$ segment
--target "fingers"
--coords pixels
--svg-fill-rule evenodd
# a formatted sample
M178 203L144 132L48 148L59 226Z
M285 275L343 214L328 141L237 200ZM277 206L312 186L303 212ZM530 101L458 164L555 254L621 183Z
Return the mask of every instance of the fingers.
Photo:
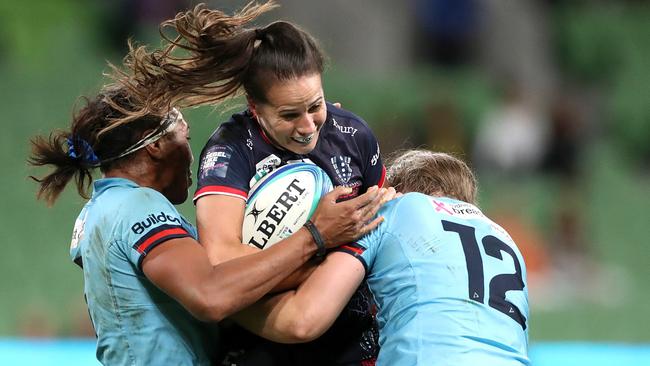
M376 228L384 221L384 217L383 216L379 216L373 220L362 227L361 232L361 236L362 236L370 232Z
M375 229L385 218L376 216L383 204L395 198L397 192L392 188L379 188L375 186L369 188L366 193L350 200L336 203L339 197L352 192L350 188L339 186L323 197L325 205L320 205L312 217L314 224L318 227L326 241L331 241L334 243L339 243L348 242L362 236Z
M338 108L341 108L341 103L337 102L336 102L332 104L334 105L334 106Z
M361 208L369 204L375 200L379 195L379 190L378 186L372 186L363 194L357 197L346 202L348 204L353 205L357 209Z
M394 188L392 187L388 187L390 188L385 188L385 192L382 197L382 205L387 202L395 198L401 197L403 195L400 193L396 192Z
M326 194L323 198L325 200L329 202L334 203L337 201L340 196L346 195L352 193L352 188L343 186L337 186L330 192Z
M362 208L365 208L364 215L368 220L373 217L384 204L397 197L396 191L391 187L389 188L382 188L378 190L377 194L374 199Z
M381 207L386 201L384 201L385 193L385 189L382 188L378 190L377 194L373 200L366 205L358 209L360 213L360 221L363 223L370 221L374 217Z

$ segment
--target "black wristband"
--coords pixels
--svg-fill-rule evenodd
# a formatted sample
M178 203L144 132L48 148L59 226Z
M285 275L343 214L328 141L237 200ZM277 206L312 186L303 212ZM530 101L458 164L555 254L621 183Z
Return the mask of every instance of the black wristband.
M315 255L315 257L319 259L323 259L326 254L326 249L324 241L320 233L311 220L307 220L303 226L309 231L313 238L315 242L318 249Z

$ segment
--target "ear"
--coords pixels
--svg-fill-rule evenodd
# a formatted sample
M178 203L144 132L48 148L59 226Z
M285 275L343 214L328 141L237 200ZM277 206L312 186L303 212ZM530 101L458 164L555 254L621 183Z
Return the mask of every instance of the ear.
M251 97L247 95L246 97L249 110L250 110L254 118L257 118L257 115L256 104Z
M160 137L159 139L149 144L143 148L153 160L157 160L161 159L164 155L164 144L166 139ZM154 130L146 130L142 135L142 137L146 136Z
M149 155L153 160L159 160L163 158L164 156L164 142L162 138L151 143L144 147L144 149Z

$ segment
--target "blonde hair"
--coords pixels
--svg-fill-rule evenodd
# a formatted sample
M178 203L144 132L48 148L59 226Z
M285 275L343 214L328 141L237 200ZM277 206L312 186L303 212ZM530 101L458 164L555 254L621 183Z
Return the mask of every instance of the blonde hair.
M389 184L402 193L417 192L435 196L445 196L476 204L477 181L471 169L460 159L445 153L438 153L420 149L396 152L389 160L386 177Z

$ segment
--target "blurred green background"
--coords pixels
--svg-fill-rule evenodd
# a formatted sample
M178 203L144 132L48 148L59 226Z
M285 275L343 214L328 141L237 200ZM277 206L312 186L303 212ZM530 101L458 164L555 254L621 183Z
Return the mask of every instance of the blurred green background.
M283 6L267 19L287 18L301 24L319 38L331 59L324 81L327 98L365 118L379 137L384 155L400 148L418 146L459 153L472 162L481 182L480 205L510 232L523 247L530 273L531 304L530 341L575 340L650 342L650 293L647 283L650 273L650 83L650 7L644 1L456 1L377 1L341 2L279 1ZM129 34L141 42L156 42L158 22L191 5L189 1L58 1L0 2L0 101L4 130L0 135L0 147L6 168L0 181L2 206L0 236L4 242L0 263L0 336L35 337L92 336L83 299L82 273L68 258L68 247L74 220L85 201L69 188L52 209L35 200L36 184L27 177L44 173L26 166L30 137L68 126L79 95L93 95L105 81L106 61L120 62ZM501 126L496 145L487 137L500 118L514 118L509 109L539 132L527 146L540 146L538 153L511 163L490 155L502 146L518 140L517 130ZM193 148L196 156L211 133L243 101L235 100L226 107L206 107L185 112L192 126ZM212 6L235 10L242 1L212 1ZM180 207L189 220L195 219L191 202ZM505 156L525 157L531 151L514 150ZM352 28L354 36L341 38Z

